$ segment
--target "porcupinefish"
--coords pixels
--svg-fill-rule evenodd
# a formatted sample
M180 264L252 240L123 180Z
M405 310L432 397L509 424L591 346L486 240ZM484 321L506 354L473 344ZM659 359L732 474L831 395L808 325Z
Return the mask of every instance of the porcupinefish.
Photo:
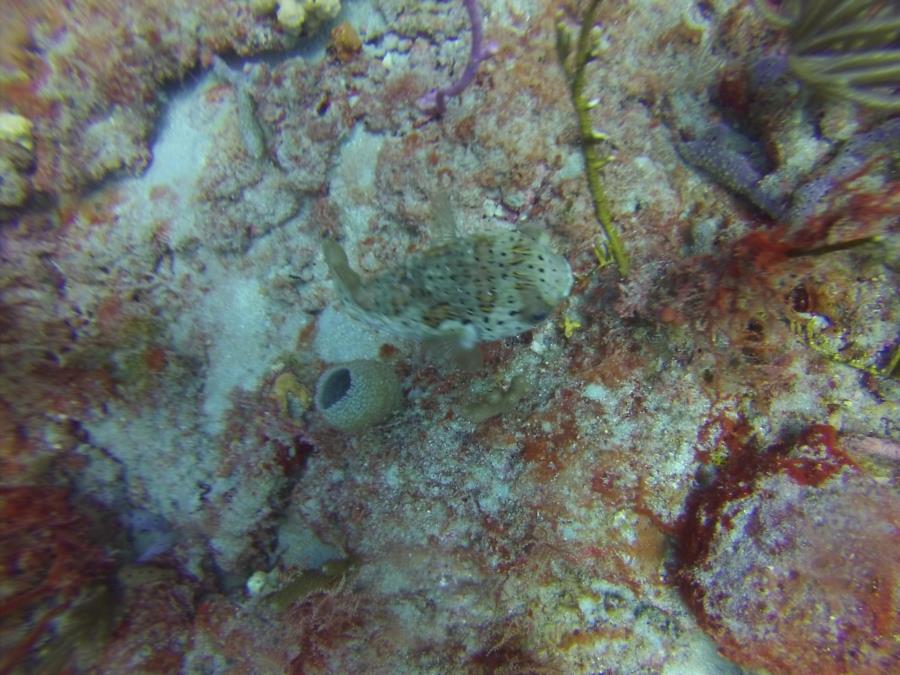
M470 348L476 344L515 336L534 327L546 319L558 304L569 295L574 279L567 260L553 251L545 233L503 231L494 233L453 238L411 257L401 265L364 280L350 267L345 251L334 241L325 241L324 255L343 303L353 315L401 337L414 339L453 338L461 347Z

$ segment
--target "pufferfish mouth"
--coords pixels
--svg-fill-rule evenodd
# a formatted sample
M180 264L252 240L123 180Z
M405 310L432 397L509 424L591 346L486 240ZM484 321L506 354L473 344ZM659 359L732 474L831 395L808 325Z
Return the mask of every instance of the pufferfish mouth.
M562 295L563 298L568 297L574 285L574 275L568 261L563 258L560 258L561 262L565 271L565 280L564 287L565 289Z
M574 282L574 277L571 267L566 259L562 256L556 255L552 260L557 276L553 283L548 285L547 295L553 296L546 298L553 306L570 295Z

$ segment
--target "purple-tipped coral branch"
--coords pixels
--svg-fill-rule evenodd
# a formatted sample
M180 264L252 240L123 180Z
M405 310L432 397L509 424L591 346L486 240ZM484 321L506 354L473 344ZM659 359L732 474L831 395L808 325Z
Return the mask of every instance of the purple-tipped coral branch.
M483 38L482 19L477 0L462 0L469 15L472 35L469 61L464 71L458 80L452 84L442 89L433 89L419 99L418 104L420 108L429 114L438 117L442 116L446 110L446 102L448 98L459 96L474 79L482 62L496 53L498 49L497 43L492 41L484 44Z

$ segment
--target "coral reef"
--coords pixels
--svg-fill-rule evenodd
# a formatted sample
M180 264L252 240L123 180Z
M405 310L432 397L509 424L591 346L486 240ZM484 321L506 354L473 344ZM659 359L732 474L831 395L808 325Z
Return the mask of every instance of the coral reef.
M896 660L898 494L900 490L898 176L897 115L832 96L809 96L784 57L792 38L749 1L452 0L351 0L331 19L284 26L277 2L156 0L7 2L0 34L0 317L0 672L404 672L727 673L745 670L879 672ZM363 295L372 279L395 299L410 285L409 260L454 289L432 252L467 241L521 241L526 234L564 257L567 292L521 330L489 333L460 365L444 346L373 328L340 303L324 254L338 241ZM316 383L330 366L363 360L387 365L405 398L399 414L354 434L331 427L315 405ZM504 269L490 256L465 292L482 307L494 308ZM422 112L421 96L452 82L464 82L440 115ZM477 8L483 36L474 58L471 12Z
M232 52L246 54L284 46L293 38L258 20L244 0L164 1L147 3L100 0L80 0L63 4L47 0L35 2L14 2L5 7L0 36L0 108L27 117L34 126L35 166L30 176L30 188L40 195L55 198L97 183L114 172L141 172L153 159L149 144L165 95L163 86L187 80L198 66L208 65L214 53Z

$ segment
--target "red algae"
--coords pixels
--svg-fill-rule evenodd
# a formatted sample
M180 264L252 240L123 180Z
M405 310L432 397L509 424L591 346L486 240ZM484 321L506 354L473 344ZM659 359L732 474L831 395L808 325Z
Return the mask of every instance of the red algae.
M56 621L73 613L79 606L88 602L91 594L109 583L114 566L113 558L99 540L99 514L93 514L73 503L71 492L52 486L0 486L0 582L3 592L0 602L3 654L0 658L0 672L7 673L27 662L40 663L40 659L32 660L31 653L36 644L53 639ZM93 618L99 622L103 619L98 615Z

